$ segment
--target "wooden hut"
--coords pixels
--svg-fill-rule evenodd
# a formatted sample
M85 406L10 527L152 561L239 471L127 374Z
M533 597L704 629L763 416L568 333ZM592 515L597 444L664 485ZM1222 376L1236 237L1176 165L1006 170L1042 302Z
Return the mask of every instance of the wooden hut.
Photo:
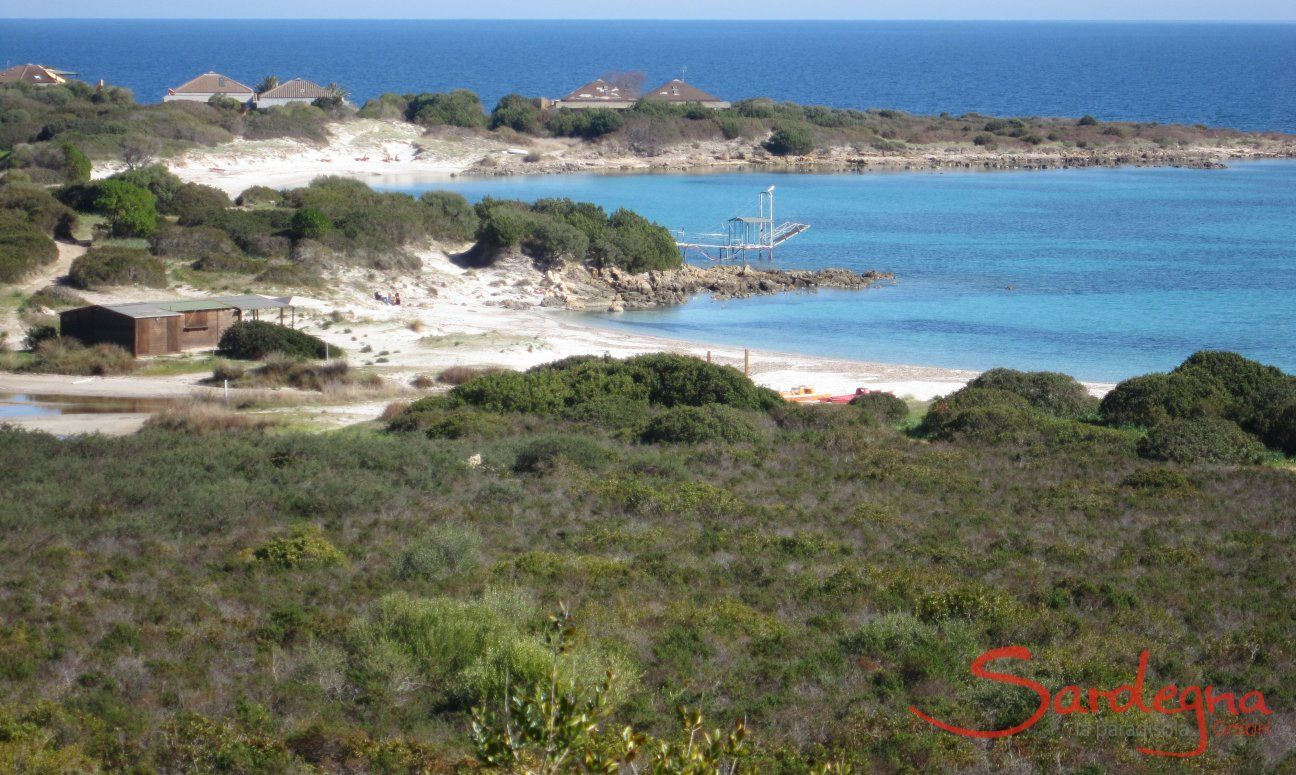
M288 297L276 298L248 294L237 296L90 306L65 311L60 314L60 334L77 339L86 344L113 344L124 348L136 357L179 353L188 350L207 350L216 348L224 331L241 319L259 319L263 311L277 310L279 324L288 323L284 311L290 311L295 324L295 312Z

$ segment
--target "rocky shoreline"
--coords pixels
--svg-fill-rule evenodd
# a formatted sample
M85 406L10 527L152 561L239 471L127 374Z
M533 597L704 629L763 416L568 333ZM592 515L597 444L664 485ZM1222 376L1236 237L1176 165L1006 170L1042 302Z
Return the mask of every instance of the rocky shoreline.
M570 265L545 272L541 287L545 294L540 306L580 310L605 310L613 312L681 304L702 293L709 293L714 300L738 299L794 291L814 291L820 289L864 290L877 284L896 281L892 273L873 271L860 273L845 269L797 270L762 269L749 266L724 265L711 267L684 266L674 269L633 274L616 268L601 269Z
M1104 149L1053 148L1036 151L987 150L962 146L922 146L895 152L837 148L803 156L775 157L757 146L728 143L701 143L695 148L674 147L652 156L612 153L597 146L578 147L529 161L518 158L475 164L461 174L484 177L538 174L665 172L749 170L824 172L981 171L1036 170L1122 167L1126 166L1222 169L1230 162L1296 158L1296 140L1267 140L1253 147L1237 144L1167 149L1150 144L1128 145Z

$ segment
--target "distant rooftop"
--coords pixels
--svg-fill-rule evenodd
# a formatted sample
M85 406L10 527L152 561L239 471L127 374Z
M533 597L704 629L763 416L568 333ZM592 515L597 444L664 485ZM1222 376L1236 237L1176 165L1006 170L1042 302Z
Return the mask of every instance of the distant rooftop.
M708 103L723 102L723 100L679 79L675 79L657 88L652 90L643 95L648 99L657 99L672 102L689 102Z
M179 86L168 90L169 94L206 94L251 95L255 93L253 89L229 77L213 72L207 72Z
M265 99L285 99L289 98L306 99L315 99L330 96L331 92L326 88L315 83L301 78L294 78L288 81L281 83L274 88L260 94L259 97Z
M636 99L636 95L628 91L623 94L620 88L600 78L583 85L566 96L562 98L561 102L606 102L629 101Z
M269 297L252 294L245 294L198 299L187 299L137 302L120 304L106 304L101 306L117 313L134 318L147 318L174 317L186 312L221 309L257 310L264 309L279 309L292 306L292 297Z
M71 72L59 70L41 65L33 64L23 64L14 66L0 71L0 83L25 83L35 85L51 85L66 83L66 76L77 75Z

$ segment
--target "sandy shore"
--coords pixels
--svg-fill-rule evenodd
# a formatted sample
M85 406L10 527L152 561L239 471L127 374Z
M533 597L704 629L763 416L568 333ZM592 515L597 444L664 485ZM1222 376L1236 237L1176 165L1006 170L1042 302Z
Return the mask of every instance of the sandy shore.
M573 355L609 355L616 357L663 351L693 355L748 370L754 382L780 391L807 384L817 392L843 394L862 387L923 401L954 391L976 376L976 372L915 365L900 365L792 354L752 346L745 355L742 346L699 344L600 327L581 316L538 307L545 281L543 274L519 260L479 270L463 270L440 251L425 251L421 273L377 275L355 269L334 277L331 289L314 299L302 300L297 312L301 328L346 351L351 364L374 370L394 386L408 386L416 376L435 376L451 366L494 366L519 370ZM205 373L160 377L128 376L98 378L0 373L0 393L169 399L220 397L220 390L199 384ZM389 400L359 396L333 400L328 396L277 390L276 407L267 411L297 424L327 428L375 419ZM81 414L12 420L16 424L62 434L85 432L121 433L136 430L145 417L104 414ZM404 303L397 307L373 299L373 292L399 293ZM158 295L156 291L118 289L111 297ZM1097 383L1087 385L1096 396L1105 393L1113 385Z

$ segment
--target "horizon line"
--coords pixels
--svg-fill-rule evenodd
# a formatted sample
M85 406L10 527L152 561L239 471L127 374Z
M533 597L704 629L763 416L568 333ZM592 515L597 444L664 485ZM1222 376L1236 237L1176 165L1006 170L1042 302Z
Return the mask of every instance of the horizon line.
M11 21L347 21L351 22L382 21L563 22L658 22L677 23L718 22L733 23L732 19L692 17L685 18L629 17L597 18L593 17L334 17L269 16L261 17L171 17L117 16L13 17L0 15L0 19ZM822 22L933 23L1044 23L1077 24L1126 23L1137 24L1268 24L1287 25L1296 24L1296 18L1262 19L1235 18L1203 19L1075 18L1071 19L982 17L978 18L873 18L851 17L764 17L739 20L743 22Z

